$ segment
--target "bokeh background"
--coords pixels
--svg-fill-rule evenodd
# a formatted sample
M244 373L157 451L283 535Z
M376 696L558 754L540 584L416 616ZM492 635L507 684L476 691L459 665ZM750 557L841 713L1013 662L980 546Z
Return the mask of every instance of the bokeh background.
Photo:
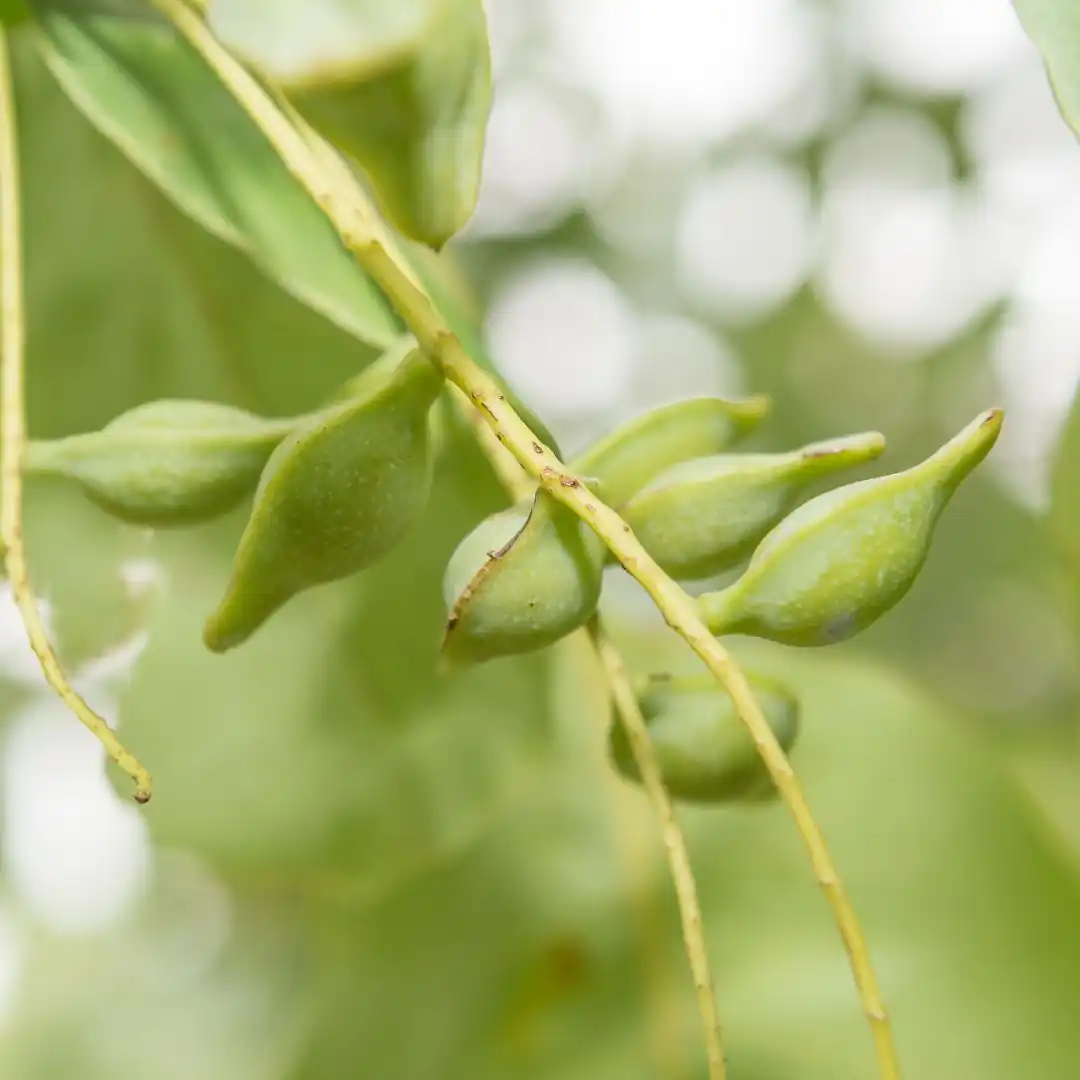
M802 695L804 734L794 759L865 923L911 1080L1008 1080L1075 1076L1080 1040L1080 748L1078 744L1080 467L1063 438L1080 369L1080 147L1058 114L1039 59L1006 0L489 0L496 88L478 213L449 249L498 368L572 453L643 408L694 394L771 393L775 412L752 445L773 449L872 428L890 440L879 473L911 465L992 403L1008 413L1001 443L945 516L923 577L901 607L854 642L805 653L733 639L737 654L788 681ZM670 884L645 798L613 778L603 755L608 712L594 662L576 639L539 656L438 679L441 570L458 539L502 498L475 449L451 433L427 519L402 548L368 575L300 597L244 648L222 659L202 651L199 626L221 590L244 515L187 534L149 535L115 525L65 488L31 484L25 510L32 566L65 660L156 775L156 801L137 810L91 740L44 690L9 596L0 598L0 1067L9 1080L497 1080L697 1080L705 1066ZM278 414L313 406L370 356L177 211L63 97L23 34L16 55L26 174L31 433L44 438L98 427L130 405L161 396L201 396ZM782 808L686 812L735 1080L872 1078L874 1059L837 936ZM642 670L695 668L629 579L612 571L603 606L629 655Z

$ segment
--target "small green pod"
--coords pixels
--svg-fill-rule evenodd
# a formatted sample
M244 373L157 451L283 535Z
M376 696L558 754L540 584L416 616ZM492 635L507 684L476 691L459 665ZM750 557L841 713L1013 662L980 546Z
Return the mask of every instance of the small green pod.
M354 574L386 555L401 539L422 512L430 490L433 466L427 416L443 385L443 376L410 341L397 345L364 372L350 399L301 421L270 457L259 483L254 506L236 554L231 580L221 603L205 624L204 640L208 648L219 653L242 643L291 597L305 589Z
M755 428L767 416L771 406L770 399L762 395L738 401L704 397L684 400L656 408L630 420L584 451L570 466L575 475L595 477L603 487L603 500L616 509L665 471L678 463L719 453Z
M652 676L638 698L667 790L675 800L706 804L766 802L776 797L776 789L728 693L709 676ZM777 680L748 672L747 679L775 737L786 752L795 744L799 729L799 709L796 697ZM609 755L617 771L628 780L641 784L641 778L623 724L615 717L609 731Z
M444 660L449 666L461 666L544 648L583 625L597 609L602 584L603 544L580 519L541 488L531 501L487 518L462 541L451 558L444 579L444 597L449 610L442 649Z
M668 574L681 580L698 580L726 571L748 557L767 532L791 511L803 489L824 476L879 458L885 447L885 438L876 431L809 445L790 453L729 455L718 455L682 462L666 472L628 501L620 513L649 553Z
M48 441L34 441L28 445L23 468L27 476L60 476L75 482L90 501L109 514L128 523L152 527L185 526L210 520L231 510L256 489L260 475L271 454L292 429L296 419L266 420L240 409L221 404L188 400L162 400L139 406L114 419L100 431Z
M873 624L907 594L927 558L937 520L960 484L987 455L997 439L1004 418L1001 409L992 409L982 414L926 461L903 472L863 481L830 491L803 504L768 534L755 551L744 574L729 587L700 597L701 610L713 634L739 633L797 646L822 646L848 639Z

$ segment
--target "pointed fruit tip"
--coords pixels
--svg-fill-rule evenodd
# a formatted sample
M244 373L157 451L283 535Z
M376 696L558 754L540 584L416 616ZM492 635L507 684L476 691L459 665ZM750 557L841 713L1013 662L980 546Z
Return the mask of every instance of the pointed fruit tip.
M222 633L220 610L210 616L205 623L202 636L204 646L210 651L216 654L221 654L228 651L240 643L247 635L240 635L235 632L231 633Z
M765 418L771 413L773 404L771 396L764 394L758 394L731 402L733 414L739 419L748 422L754 422Z
M872 431L813 444L806 447L802 454L803 459L807 461L842 456L849 460L866 461L875 459L883 453L887 445L885 436L881 432Z

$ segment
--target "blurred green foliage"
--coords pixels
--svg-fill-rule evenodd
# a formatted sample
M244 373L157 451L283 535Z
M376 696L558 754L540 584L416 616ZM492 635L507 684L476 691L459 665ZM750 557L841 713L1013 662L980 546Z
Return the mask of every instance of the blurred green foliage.
M203 650L200 627L224 583L244 514L187 533L147 536L114 524L68 489L35 484L27 494L27 532L36 585L52 599L65 659L78 663L146 626L150 641L120 702L124 736L154 771L157 797L145 812L158 856L146 899L115 929L81 942L31 930L18 989L0 1035L0 1073L10 1080L342 1080L357 1077L438 1080L690 1080L704 1075L695 1008L657 831L640 792L616 779L605 757L608 711L596 668L577 643L440 678L433 668L444 622L439 583L453 547L504 499L469 436L451 423L426 517L391 558L358 579L304 594L243 648L219 658ZM1080 1049L1080 774L1075 667L1024 696L1025 662L1044 646L1035 626L1006 602L1019 591L1061 616L1075 657L1080 489L1074 420L1063 443L1049 519L1039 519L981 477L959 494L918 585L897 612L852 644L803 654L744 642L738 652L800 693L804 733L794 757L864 922L892 1011L906 1074L919 1080L1000 1080L1073 1076ZM47 55L82 111L71 105L22 33L15 58L26 185L31 433L42 438L95 429L130 407L158 397L195 396L282 416L316 405L366 362L391 321L258 142L230 110L188 58L140 51L172 44L157 24L89 32L43 3ZM872 1078L872 1055L838 939L782 807L686 812L735 1080ZM773 394L777 413L757 442L780 450L849 429L888 428L899 396L915 418L879 465L882 473L918 460L972 415L971 396L984 388L995 313L919 365L886 366L806 288L770 320L733 329L752 389ZM579 219L515 244L473 246L466 261L484 304L507 269L538 252L587 250L635 289L635 271ZM626 625L627 654L640 670L697 670L668 632ZM127 596L119 568L130 557L150 555L166 574L160 597L137 605ZM232 918L220 949L204 944L215 896L206 873L227 888ZM173 107L186 110L179 144L164 138ZM3 686L5 718L25 693Z

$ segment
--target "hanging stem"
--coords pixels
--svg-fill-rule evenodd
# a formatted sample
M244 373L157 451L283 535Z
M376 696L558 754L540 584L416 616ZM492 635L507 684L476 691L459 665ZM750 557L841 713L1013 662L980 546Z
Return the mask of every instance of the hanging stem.
M474 362L386 238L386 232L358 184L342 170L326 169L324 155L312 148L312 137L302 135L258 82L221 45L183 0L155 0L156 4L200 54L267 137L291 172L321 207L363 270L380 286L429 358L442 369L448 380L465 392L499 440L538 483L591 527L631 575L644 587L668 623L689 645L727 690L807 848L814 874L830 906L849 957L859 995L874 1038L882 1080L899 1080L900 1070L889 1018L883 1003L864 936L820 830L788 760L757 703L743 673L705 624L697 603L651 558L616 512L602 503L534 434L511 407L496 383Z
M0 310L3 319L0 359L0 532L7 575L31 645L47 681L72 712L103 745L109 757L135 781L135 799L143 804L151 798L151 776L125 748L103 717L99 716L69 684L55 655L30 588L21 521L22 462L26 443L24 393L25 322L22 275L20 186L14 94L6 31L0 26Z
M705 1036L710 1077L722 1078L727 1074L714 984L704 938L702 915L687 845L671 799L664 786L660 766L620 652L606 635L598 618L594 618L588 628L608 681L616 712L624 728L642 779L659 818L663 840L676 891L687 956L693 978Z
M688 848L672 801L663 783L661 768L620 652L604 631L599 616L593 616L584 632L602 667L616 715L625 729L633 756L661 827L661 834L678 902L684 944L695 987L705 1038L710 1080L725 1080L726 1062L714 982L704 936L702 913ZM465 396L455 393L455 405L459 405L462 418L471 428L481 448L510 497L515 501L527 495L531 486L524 471Z

